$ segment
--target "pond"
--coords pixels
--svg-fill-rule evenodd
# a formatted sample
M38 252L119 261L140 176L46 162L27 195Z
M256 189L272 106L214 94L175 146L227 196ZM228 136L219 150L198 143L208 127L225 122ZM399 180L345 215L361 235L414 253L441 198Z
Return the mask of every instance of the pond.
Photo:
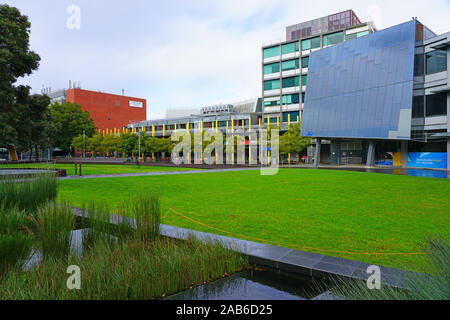
M313 299L326 292L327 292L325 283L319 282L315 282L309 279L302 280L278 274L270 271L254 270L246 270L218 280L175 294L166 298L166 300L304 300ZM331 294L325 298L332 299L336 299Z

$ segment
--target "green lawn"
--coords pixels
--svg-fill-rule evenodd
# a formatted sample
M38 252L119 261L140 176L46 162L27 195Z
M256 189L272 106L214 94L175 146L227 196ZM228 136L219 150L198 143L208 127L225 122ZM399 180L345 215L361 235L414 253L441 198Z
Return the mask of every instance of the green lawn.
M79 206L85 201L98 200L114 205L139 192L155 192L161 195L165 211L170 207L204 225L199 224L176 215L172 211L163 219L162 223L251 240L263 239L270 244L278 243L298 249L388 266L419 271L425 271L424 255L367 255L321 251L305 247L360 253L402 253L421 252L426 238L440 236L450 240L450 180L440 179L339 171L295 169L281 169L276 176L261 176L259 171L227 172L183 175L76 180L60 181L59 196ZM232 235L209 228L210 226L239 235Z
M186 168L170 167L148 166L126 165L112 165L90 164L82 164L82 175L114 174L128 173L151 172L181 171L198 170L196 169ZM74 175L75 171L74 164L44 164L0 164L0 169L5 168L47 168L66 169L68 175Z

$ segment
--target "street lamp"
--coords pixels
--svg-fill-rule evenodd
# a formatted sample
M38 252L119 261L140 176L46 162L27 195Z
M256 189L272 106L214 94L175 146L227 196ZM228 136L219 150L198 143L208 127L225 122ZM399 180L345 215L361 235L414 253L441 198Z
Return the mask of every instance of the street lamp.
M83 158L87 157L85 156L86 144L85 134L85 130L83 130Z

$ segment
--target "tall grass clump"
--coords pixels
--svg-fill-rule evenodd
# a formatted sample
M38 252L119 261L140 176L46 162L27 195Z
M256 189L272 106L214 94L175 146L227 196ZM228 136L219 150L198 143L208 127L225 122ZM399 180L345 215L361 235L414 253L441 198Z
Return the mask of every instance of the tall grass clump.
M118 209L117 212L120 217L131 217L135 219L135 223L133 226L132 236L137 240L146 242L154 240L160 236L160 227L162 208L160 199L157 195L151 194L152 195L141 194L136 197L121 204ZM122 224L119 228L126 229L129 222L125 221L119 221L119 225Z
M450 300L450 248L449 243L445 240L439 239L429 240L425 249L429 266L428 274L416 274L408 272L402 273L403 280L401 289L382 284L380 290L369 290L365 281L356 281L340 278L332 279L333 293L351 300ZM380 277L383 278L382 272Z
M24 212L15 208L5 209L3 205L0 205L0 280L5 272L11 269L17 268L22 266L25 260L30 254L32 246L32 238L27 227L28 222Z
M248 268L248 262L244 256L216 243L203 243L197 240L179 241L163 238L159 238L150 243L132 240L121 242L114 247L100 242L91 247L82 257L71 255L68 260L46 259L38 266L24 274L10 273L4 279L0 293L0 299L47 299L51 300L68 299L94 300L113 299L157 299L180 291L201 283L217 279L228 274ZM68 264L80 265L81 273L81 290L68 290L66 286L67 275L66 270Z
M115 230L111 222L111 209L107 204L92 201L86 206L83 205L83 217L82 221L83 231L83 247L88 249L99 243L106 244L113 247L117 242L117 238L113 236Z
M45 173L36 175L29 179L18 178L18 177L7 178L0 181L0 203L4 209L17 208L29 212L33 212L41 205L49 201L55 200L57 195L57 181L54 175Z
M75 218L70 208L64 204L57 204L54 202L49 202L37 209L37 213L33 218L40 246L41 253L46 257L51 255L64 257L69 255L72 241L72 231L75 226Z

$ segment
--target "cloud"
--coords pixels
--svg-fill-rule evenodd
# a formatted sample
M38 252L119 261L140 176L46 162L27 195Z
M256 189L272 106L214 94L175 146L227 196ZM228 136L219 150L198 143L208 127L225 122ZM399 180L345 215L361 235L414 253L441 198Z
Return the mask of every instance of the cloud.
M161 2L142 0L113 2L102 0L55 1L45 0L38 1L18 0L6 2L18 7L23 14L29 15L32 23L32 48L42 56L41 69L19 82L31 85L35 91L40 91L42 84L54 88L66 87L69 79L82 82L83 88L120 94L122 87L128 95L146 98L148 102L148 118L163 117L165 109L172 107L199 107L220 102L227 102L261 96L261 43L285 39L285 26L353 8L363 21L372 13L378 13L378 29L384 28L407 21L414 16L437 33L449 32L448 18L450 11L448 0L408 1L375 0L366 2L353 0L333 1L317 1L307 6L305 1L291 0L278 1L270 0L182 0ZM73 3L80 5L82 17L81 30L71 31L66 28L67 6Z

